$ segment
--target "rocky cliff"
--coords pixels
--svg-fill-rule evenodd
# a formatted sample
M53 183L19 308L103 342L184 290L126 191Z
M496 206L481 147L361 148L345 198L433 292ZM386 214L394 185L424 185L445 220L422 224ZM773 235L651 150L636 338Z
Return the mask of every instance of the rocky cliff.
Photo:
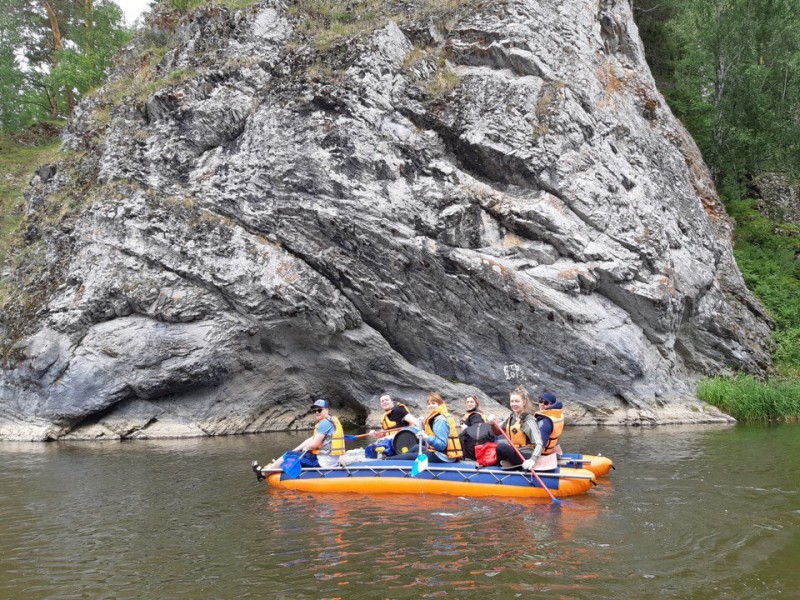
M498 410L515 384L555 391L566 403L572 423L652 423L726 420L694 398L694 382L703 375L738 368L761 374L770 366L768 318L744 285L731 253L730 226L698 151L653 84L627 0L416 0L337 2L267 0L238 11L214 7L181 16L160 10L122 55L112 81L80 106L64 138L64 159L40 169L28 196L24 241L4 275L3 364L0 373L0 436L9 439L112 438L226 434L306 426L309 400L327 396L338 413L357 423L376 421L379 394L388 391L419 408L428 390L438 390L461 411L461 394L477 390L489 410Z

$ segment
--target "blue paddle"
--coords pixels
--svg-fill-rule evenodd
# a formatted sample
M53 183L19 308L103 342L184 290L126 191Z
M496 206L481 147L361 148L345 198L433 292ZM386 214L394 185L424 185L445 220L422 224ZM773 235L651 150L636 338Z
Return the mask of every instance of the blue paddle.
M281 469L288 479L296 479L302 472L301 458L305 455L307 451L298 454L297 451L291 450L293 451L287 451L283 456L283 461L281 465Z
M417 458L415 459L411 469L411 477L416 477L419 473L428 469L428 459L427 455L423 450L423 442L424 441L420 440L419 445L419 453Z

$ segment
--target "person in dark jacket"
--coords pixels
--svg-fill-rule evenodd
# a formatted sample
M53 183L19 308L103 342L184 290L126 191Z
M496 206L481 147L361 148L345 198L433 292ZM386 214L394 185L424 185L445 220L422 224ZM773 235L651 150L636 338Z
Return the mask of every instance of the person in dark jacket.
M478 398L475 395L465 396L465 405L466 411L461 420L462 430L472 425L487 422L485 415L481 412Z

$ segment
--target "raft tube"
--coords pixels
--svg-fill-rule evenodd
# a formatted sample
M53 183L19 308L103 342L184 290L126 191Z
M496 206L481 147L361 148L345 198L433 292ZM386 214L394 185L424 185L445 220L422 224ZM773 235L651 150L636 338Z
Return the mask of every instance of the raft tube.
M332 492L416 494L422 493L474 497L514 497L549 498L548 494L531 473L519 470L505 470L499 467L476 467L473 463L431 464L415 477L410 477L412 461L379 460L354 463L344 467L326 468L304 468L298 478L290 479L285 473L264 471L269 485L276 488L325 493ZM584 493L592 487L595 477L591 470L560 467L553 471L536 471L539 477L555 497L565 497Z
M569 453L564 453L559 456L558 463L560 467L580 469L585 469L591 471L597 477L606 476L613 468L613 462L610 458L600 455L592 455Z

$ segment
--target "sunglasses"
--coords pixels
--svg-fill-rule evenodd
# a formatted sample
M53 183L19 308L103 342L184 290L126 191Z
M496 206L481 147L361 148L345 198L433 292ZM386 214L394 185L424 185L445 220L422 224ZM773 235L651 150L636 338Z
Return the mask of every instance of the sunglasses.
M314 410L313 408L313 413L320 413L325 409L319 408L315 408Z

